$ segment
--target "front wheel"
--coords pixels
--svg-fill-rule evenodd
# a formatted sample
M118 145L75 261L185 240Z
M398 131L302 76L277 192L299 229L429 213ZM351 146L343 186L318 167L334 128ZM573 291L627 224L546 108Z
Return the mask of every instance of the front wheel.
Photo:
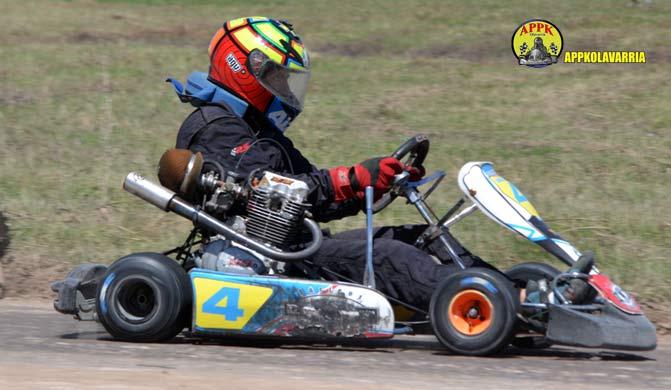
M525 262L513 266L505 272L509 279L513 280L519 287L526 287L529 280L537 281L541 279L545 279L551 281L562 272L552 266L544 263L534 262Z
M493 354L507 346L515 331L518 300L512 284L505 276L494 270L475 267L454 273L440 283L433 294L430 306L430 314L433 330L440 342L451 351L459 354L480 356Z
M115 338L128 341L144 341L148 342L169 340L182 331L188 324L192 298L191 284L188 275L175 261L161 254L153 253L138 253L126 256L118 260L109 267L98 287L96 303L96 308L100 321L107 331Z

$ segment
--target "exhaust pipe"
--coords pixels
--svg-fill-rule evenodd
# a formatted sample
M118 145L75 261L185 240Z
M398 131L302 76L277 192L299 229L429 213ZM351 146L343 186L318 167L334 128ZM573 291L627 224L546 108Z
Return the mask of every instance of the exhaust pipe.
M128 192L139 197L147 202L152 204L164 211L170 211L169 208L170 202L176 195L176 193L162 186L149 181L140 174L136 172L130 172L125 179L123 185L123 189Z
M234 230L222 222L201 210L197 209L188 202L178 197L176 193L162 186L149 181L140 174L135 172L130 172L125 179L123 185L124 190L148 202L165 211L171 211L191 221L196 225L212 230L231 240L239 243L261 254L274 260L288 262L299 261L314 255L321 246L323 241L323 236L318 224L310 219L304 218L303 223L310 232L313 240L305 249L294 252L285 252L258 241Z

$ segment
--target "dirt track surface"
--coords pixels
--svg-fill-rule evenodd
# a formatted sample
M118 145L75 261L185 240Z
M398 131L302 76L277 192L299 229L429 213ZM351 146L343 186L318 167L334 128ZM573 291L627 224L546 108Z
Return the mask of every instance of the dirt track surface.
M671 338L663 337L657 351L642 353L626 353L557 348L541 351L526 351L511 349L497 358L471 358L447 354L432 336L407 336L388 341L336 347L293 345L271 346L246 342L200 341L183 337L167 344L136 344L111 341L99 324L88 322L77 322L52 310L48 302L28 302L3 299L0 303L0 388L82 389L86 388L133 389L187 388L213 386L232 389L253 388L294 389L302 385L312 389L335 388L452 388L534 388L538 386L568 390L580 388L671 388Z

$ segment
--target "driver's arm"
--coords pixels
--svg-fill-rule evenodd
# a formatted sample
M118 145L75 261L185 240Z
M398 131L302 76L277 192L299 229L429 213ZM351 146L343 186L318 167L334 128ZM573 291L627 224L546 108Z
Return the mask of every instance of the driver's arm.
M199 120L202 115L205 119L210 110L219 115L222 111L206 107L194 112L184 124L196 123L191 126L183 126L178 136L177 148L189 148L193 152L201 152L206 159L218 161L227 170L234 171L242 177L247 177L253 172L271 171L285 176L292 177L305 182L311 190L307 200L312 206L310 210L317 221L324 222L358 214L360 202L356 199L341 199L337 201L329 170L319 169L313 165L295 148L290 140L279 133L255 135L244 121L232 115L220 115L207 123ZM199 129L196 131L188 131L191 129Z
M324 222L357 214L361 208L365 187L370 185L374 187L376 200L390 189L395 175L402 172L404 168L403 164L395 158L389 157L381 157L370 159L350 167L342 166L329 169L320 169L313 165L297 150L289 139L278 133L274 133L263 139L273 139L259 146L259 151L250 149L242 160L240 165L257 167L264 163L269 164L267 169L306 182L311 191L307 201L313 205L311 211L317 221ZM284 150L288 156L283 157Z
M258 167L262 164L266 164L268 170L303 181L308 185L310 192L307 200L312 206L310 210L317 222L326 222L355 215L360 211L360 201L354 197L346 199L337 197L336 190L332 180L330 170L316 167L296 149L291 141L283 135L276 133L272 134L262 134L263 139L271 139L272 141L261 142L259 151L250 150L241 163L243 171L249 167Z
M387 158L372 159L350 167L338 167L330 169L320 169L310 163L294 146L288 138L277 132L256 135L243 120L232 115L223 115L220 109L204 107L192 113L180 130L176 147L190 149L194 152L201 152L206 159L213 159L222 164L226 170L233 170L245 178L256 170L260 172L267 170L304 181L311 190L307 200L312 205L311 212L317 221L324 222L358 214L365 187L372 184L376 189L375 194L379 196L388 190L393 180L393 174L398 173L402 166L398 160ZM213 113L217 114L213 119L207 116ZM200 129L196 131L187 131L191 129ZM194 125L186 126L193 121Z

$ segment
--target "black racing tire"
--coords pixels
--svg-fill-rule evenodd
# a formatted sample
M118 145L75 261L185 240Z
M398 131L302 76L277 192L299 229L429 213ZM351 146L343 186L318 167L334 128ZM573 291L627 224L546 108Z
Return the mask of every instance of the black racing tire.
M508 345L515 332L519 302L514 286L504 275L496 270L474 267L454 273L441 282L433 293L430 306L430 318L434 332L439 341L450 351L458 354L478 356L495 354ZM467 313L476 314L476 317L471 317Z
M524 288L529 280L535 280L546 279L550 281L562 272L550 265L544 263L534 262L525 262L513 266L506 271L506 275L519 287ZM511 340L511 344L517 348L526 349L543 349L551 347L552 343L542 336L524 336L520 337L516 337ZM517 331L526 331L521 320Z
M171 339L182 331L188 325L191 314L192 294L190 279L182 267L175 261L166 256L156 253L137 253L123 257L112 264L107 270L97 288L96 310L101 323L114 338L126 341L159 342Z
M550 265L544 263L534 262L526 262L515 265L508 269L505 273L508 278L514 281L518 287L524 288L529 280L547 279L550 281L562 272Z

